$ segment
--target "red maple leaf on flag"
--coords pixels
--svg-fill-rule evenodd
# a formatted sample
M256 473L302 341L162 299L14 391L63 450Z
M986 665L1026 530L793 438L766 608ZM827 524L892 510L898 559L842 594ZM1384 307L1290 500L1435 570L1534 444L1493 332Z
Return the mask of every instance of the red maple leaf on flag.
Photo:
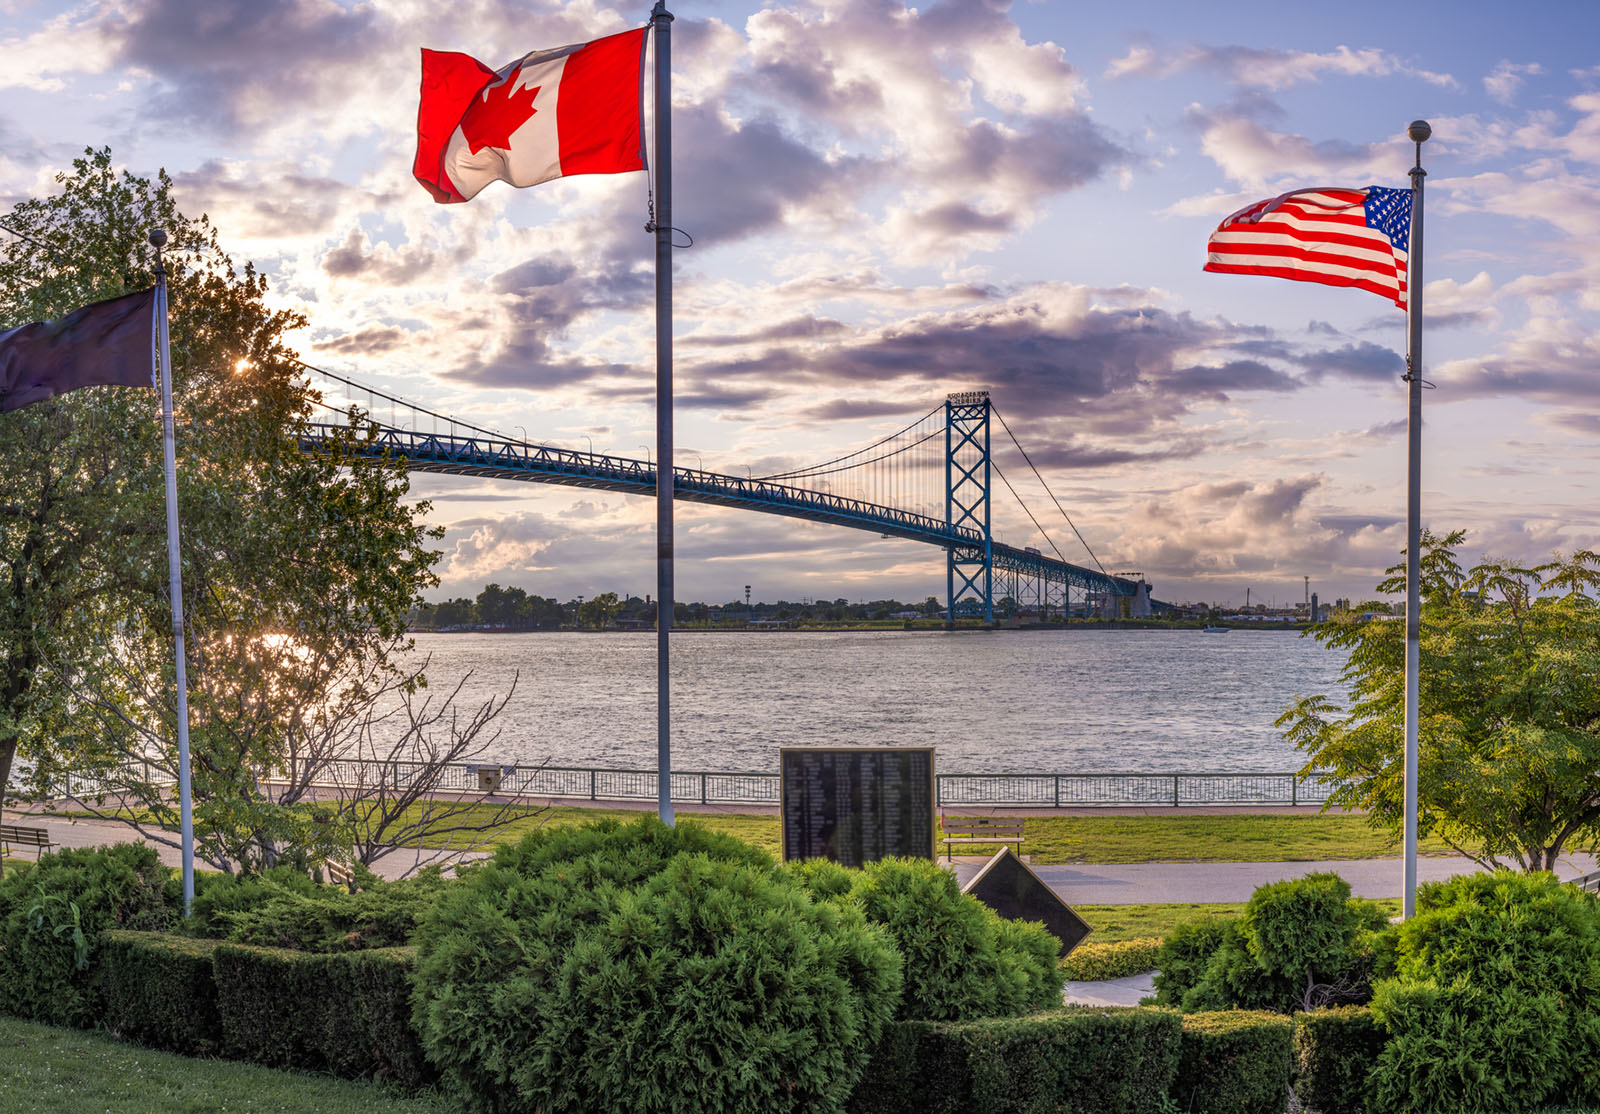
M504 149L509 148L512 134L536 113L532 105L540 87L514 88L521 72L520 67L511 72L503 82L486 87L479 96L475 97L461 119L460 127L473 155L488 146Z

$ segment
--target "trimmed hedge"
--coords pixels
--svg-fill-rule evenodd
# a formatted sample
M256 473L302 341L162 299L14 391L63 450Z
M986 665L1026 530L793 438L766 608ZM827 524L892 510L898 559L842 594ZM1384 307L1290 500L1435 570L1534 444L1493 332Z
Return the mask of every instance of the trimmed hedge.
M167 900L168 871L153 848L144 845L120 844L94 849L63 849L43 856L25 872L9 873L0 883L0 1012L60 1026L82 1028L92 1027L101 1012L93 959L101 934L108 929L158 929L168 927L176 915Z
M190 1055L215 1055L222 1046L222 1025L218 1007L212 955L217 943L155 932L109 931L101 937L97 958L98 983L103 1002L103 1025L110 1031L149 1047Z
M1060 964L1063 975L1068 981L1103 981L1127 977L1157 970L1163 942L1160 938L1138 938L1107 944L1083 943L1073 950Z
M1176 1078L1171 1092L1179 1110L1199 1114L1281 1114L1287 1106L1295 1029L1290 1017L1262 1011L1219 1011L1187 1014L1182 1017L1182 1042Z
M224 1055L271 1066L326 1071L348 1078L385 1078L404 1088L416 1088L437 1078L424 1056L410 1021L410 978L415 959L411 948L393 948L324 955L220 943L213 953L218 1005L222 1026Z
M1317 1114L1364 1114L1369 1092L1369 1078L1388 1037L1368 1007L1342 1007L1298 1013L1295 1020L1296 1077L1295 1090L1302 1107Z
M1050 1111L1054 1114L1099 1114L1104 1111L1134 1114L1160 1111L1177 1066L1181 1034L1180 1016L1166 1010L1069 1007L1022 1017L961 1022L904 1021L889 1026L848 1105L852 1114L999 1114L1028 1111Z

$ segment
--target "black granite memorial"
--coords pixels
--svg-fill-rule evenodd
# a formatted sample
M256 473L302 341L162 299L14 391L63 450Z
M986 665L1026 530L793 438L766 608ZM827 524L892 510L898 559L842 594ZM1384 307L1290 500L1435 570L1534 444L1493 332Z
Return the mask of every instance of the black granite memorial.
M892 748L780 748L781 841L783 861L811 858L825 858L852 868L890 856L933 858L935 837L933 747L896 747Z
M1003 848L961 889L1009 920L1040 921L1060 942L1059 956L1065 956L1089 935L1091 928L1041 879L1009 848Z

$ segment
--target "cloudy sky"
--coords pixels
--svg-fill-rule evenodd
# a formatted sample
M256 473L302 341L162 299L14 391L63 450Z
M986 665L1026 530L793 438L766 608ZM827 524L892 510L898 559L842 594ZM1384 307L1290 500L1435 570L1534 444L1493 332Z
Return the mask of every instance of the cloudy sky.
M1233 209L1285 190L1313 186L1407 185L1409 120L1429 119L1426 281L1424 522L1470 531L1471 553L1526 559L1600 543L1600 344L1600 6L1536 2L1552 19L1481 0L1400 5L1351 0L1330 11L1272 3L1091 5L1074 2L680 2L672 29L675 222L696 241L676 259L678 462L755 476L833 457L907 425L952 391L985 386L1106 568L1143 571L1167 601L1299 600L1305 575L1323 596L1365 595L1404 542L1404 315L1375 294L1201 271L1208 232ZM266 269L277 301L311 320L296 342L306 360L520 437L638 457L654 449L652 257L643 174L567 179L524 191L494 183L469 204L440 206L412 179L419 47L463 51L497 67L526 52L640 26L649 6L496 0L93 0L81 4L0 0L0 202L49 192L52 175L85 147L107 145L130 170L172 172L184 212L210 214L234 258ZM414 486L446 529L439 594L474 594L489 580L554 597L654 591L653 501L506 482L422 475ZM739 598L921 598L944 590L942 552L877 535L679 504L678 597L719 602ZM1092 563L1020 458L1007 449L997 461L1070 561ZM994 504L998 538L1049 549L1003 489Z

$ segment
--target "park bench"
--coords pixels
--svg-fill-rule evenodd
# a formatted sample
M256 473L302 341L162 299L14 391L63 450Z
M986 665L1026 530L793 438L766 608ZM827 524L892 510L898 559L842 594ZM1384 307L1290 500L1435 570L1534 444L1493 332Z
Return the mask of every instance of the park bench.
M0 824L0 851L6 851L15 846L27 846L36 848L36 858L53 845L48 829Z
M355 877L351 868L332 860L326 860L323 865L327 879L330 884L341 885L354 892Z
M951 861L953 845L1015 844L1019 857L1024 839L1024 822L1022 818L980 817L966 817L948 816L942 818L943 841L947 862Z

